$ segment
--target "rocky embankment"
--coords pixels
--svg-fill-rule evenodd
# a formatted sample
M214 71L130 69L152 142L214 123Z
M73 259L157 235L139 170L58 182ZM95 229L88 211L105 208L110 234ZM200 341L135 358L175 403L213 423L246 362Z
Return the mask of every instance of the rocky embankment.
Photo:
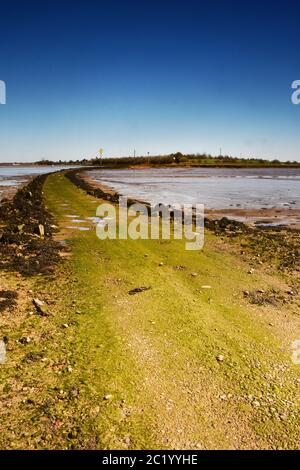
M59 255L60 245L53 240L52 236L55 230L55 226L51 215L46 209L43 198L43 185L48 175L42 175L37 177L26 186L17 191L17 192L12 200L3 200L0 209L0 269L19 272L26 275L49 272L53 266L60 259Z

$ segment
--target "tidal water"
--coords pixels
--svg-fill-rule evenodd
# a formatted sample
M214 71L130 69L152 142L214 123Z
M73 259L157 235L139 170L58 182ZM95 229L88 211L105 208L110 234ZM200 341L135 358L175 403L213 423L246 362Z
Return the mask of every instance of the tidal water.
M154 203L172 204L176 203L197 204L204 204L207 209L238 209L285 208L300 209L300 169L282 169L278 168L262 169L230 169L208 168L168 169L161 169L125 170L99 170L89 171L88 175L96 181L108 185L123 195L133 197Z
M13 166L0 166L0 200L4 197L9 193L11 194L15 192L18 188L18 187L26 182L32 177L42 174L56 171L69 167L63 166L28 166L17 165Z

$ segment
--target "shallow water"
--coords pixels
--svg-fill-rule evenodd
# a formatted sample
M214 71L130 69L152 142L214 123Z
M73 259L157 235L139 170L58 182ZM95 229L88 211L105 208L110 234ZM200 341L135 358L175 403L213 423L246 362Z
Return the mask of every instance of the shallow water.
M63 169L71 168L74 166L28 166L17 165L13 166L0 166L0 199L6 196L7 190L9 187L12 192L16 191L19 186L23 184L27 181L32 177L42 174L53 172Z
M238 209L285 208L300 209L300 169L271 168L267 169L231 169L209 168L159 169L127 170L99 170L89 171L87 174L96 181L110 186L125 196L132 197L155 203L173 204L177 203L184 204L204 204L207 209Z
M90 229L90 227L74 226L68 226L65 228L72 230L87 231L91 230Z

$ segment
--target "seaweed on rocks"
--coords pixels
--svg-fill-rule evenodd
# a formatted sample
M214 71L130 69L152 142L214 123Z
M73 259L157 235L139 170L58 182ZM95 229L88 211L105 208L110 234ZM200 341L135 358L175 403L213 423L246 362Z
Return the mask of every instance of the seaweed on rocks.
M59 253L60 247L59 243L53 240L53 221L52 216L47 210L44 203L43 194L43 185L48 175L40 175L34 179L26 186L18 190L14 197L11 201L4 201L0 206L0 269L12 271L16 271L24 275L31 275L50 272L54 266L60 259Z

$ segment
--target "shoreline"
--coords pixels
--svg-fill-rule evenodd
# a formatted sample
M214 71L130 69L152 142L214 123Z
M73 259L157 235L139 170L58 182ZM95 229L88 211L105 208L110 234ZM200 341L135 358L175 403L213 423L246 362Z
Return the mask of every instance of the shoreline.
M14 176L13 178L9 177L5 177L5 179L0 180L0 204L1 204L3 200L7 199L11 200L17 192L20 188L21 189L30 183L35 177L35 175L29 176L31 175L25 175L21 176ZM13 184L7 185L5 185L1 184L1 183L12 179L15 181L21 180L18 184L14 185Z
M259 226L251 225L223 216L215 219L213 212L210 217L204 217L204 227L219 237L229 239L235 244L235 240L237 240L237 246L240 245L242 253L248 253L249 259L254 259L259 263L274 264L274 249L276 253L277 269L290 277L292 283L294 274L296 274L295 285L297 285L297 274L299 271L299 261L300 231L297 227L284 226L271 226L265 225ZM119 200L119 194L108 186L99 184L82 174L86 169L66 171L65 175L74 185L88 194L94 197L110 201L117 204ZM128 198L128 206L137 202L145 203L149 211L150 204L146 202L135 199Z
M262 228L267 229L283 229L300 230L300 209L283 209L278 207L270 209L263 208L257 209L252 208L247 209L239 208L233 209L229 208L219 209L205 209L205 218L213 223L217 222L224 218L229 219L231 223L243 224L246 227L254 229ZM80 170L72 170L72 174L82 173L80 178L88 184L86 186L75 177L73 182L77 181L78 185L83 186L83 188L92 193L97 194L105 199L117 201L121 194L108 185L96 181L87 173L93 169L84 169ZM147 201L142 201L138 198L130 197L128 201L135 202L141 202L148 206L151 204Z

